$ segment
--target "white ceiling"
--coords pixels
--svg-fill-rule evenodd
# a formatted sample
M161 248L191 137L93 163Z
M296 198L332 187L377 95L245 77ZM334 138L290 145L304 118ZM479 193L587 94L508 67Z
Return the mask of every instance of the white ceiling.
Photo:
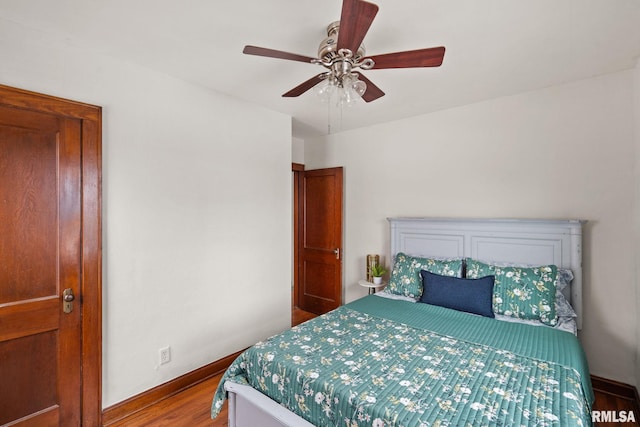
M381 7L364 41L368 54L377 54L444 45L447 49L443 65L438 68L371 70L364 74L387 94L372 103L362 103L343 112L338 130L346 130L559 84L634 67L640 55L640 0L372 0ZM328 108L310 91L298 98L282 98L281 94L323 70L321 66L241 54L243 46L249 44L315 57L318 45L326 34L326 25L340 18L341 0L179 0L0 0L0 18L36 29L39 33L67 43L131 61L215 90L293 116L295 137L327 133Z

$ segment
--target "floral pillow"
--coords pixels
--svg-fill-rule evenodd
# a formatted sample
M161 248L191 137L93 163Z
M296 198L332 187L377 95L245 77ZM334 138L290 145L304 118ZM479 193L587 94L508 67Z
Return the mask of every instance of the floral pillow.
M417 300L421 297L423 289L422 280L420 273L421 269L436 274L453 277L462 277L462 259L457 259L445 260L415 257L400 252L396 254L395 261L388 286L384 290L389 293L413 298Z
M493 307L494 313L509 316L520 319L538 320L547 325L552 326L557 325L556 305L557 267L553 265L533 267L498 266L485 263L468 258L466 262L466 278L479 278L487 276L495 276L495 280L493 292Z

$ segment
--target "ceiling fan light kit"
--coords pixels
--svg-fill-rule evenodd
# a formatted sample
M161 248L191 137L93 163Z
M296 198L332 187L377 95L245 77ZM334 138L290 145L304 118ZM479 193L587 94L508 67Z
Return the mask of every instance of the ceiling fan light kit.
M330 102L336 101L339 105L351 105L360 98L367 102L374 101L386 94L357 70L369 70L395 68L436 67L442 64L445 48L439 47L391 53L367 57L365 49L362 43L378 11L378 5L362 0L343 0L341 19L327 26L327 36L319 45L317 58L294 54L277 50L246 45L242 53L316 64L326 67L327 71L319 74L304 82L282 95L284 97L296 97L317 86L315 91L318 96Z
M328 74L321 83L315 86L314 90L317 96L325 103L350 106L358 102L366 91L367 87L366 83L358 79L358 75L354 73L349 73L342 76L339 81L334 75Z

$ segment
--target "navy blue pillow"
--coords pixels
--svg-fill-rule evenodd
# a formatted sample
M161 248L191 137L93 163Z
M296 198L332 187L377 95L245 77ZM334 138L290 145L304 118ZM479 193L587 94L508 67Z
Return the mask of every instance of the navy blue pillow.
M420 302L444 307L494 318L492 303L494 280L494 276L487 276L482 278L474 279L459 278L439 275L424 270L420 270L423 284L423 293L421 297Z

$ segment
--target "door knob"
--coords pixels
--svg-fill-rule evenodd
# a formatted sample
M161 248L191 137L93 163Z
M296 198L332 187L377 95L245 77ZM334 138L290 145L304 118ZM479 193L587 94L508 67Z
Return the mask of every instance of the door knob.
M63 291L63 309L64 313L71 313L73 310L73 302L75 299L72 288L68 288Z

